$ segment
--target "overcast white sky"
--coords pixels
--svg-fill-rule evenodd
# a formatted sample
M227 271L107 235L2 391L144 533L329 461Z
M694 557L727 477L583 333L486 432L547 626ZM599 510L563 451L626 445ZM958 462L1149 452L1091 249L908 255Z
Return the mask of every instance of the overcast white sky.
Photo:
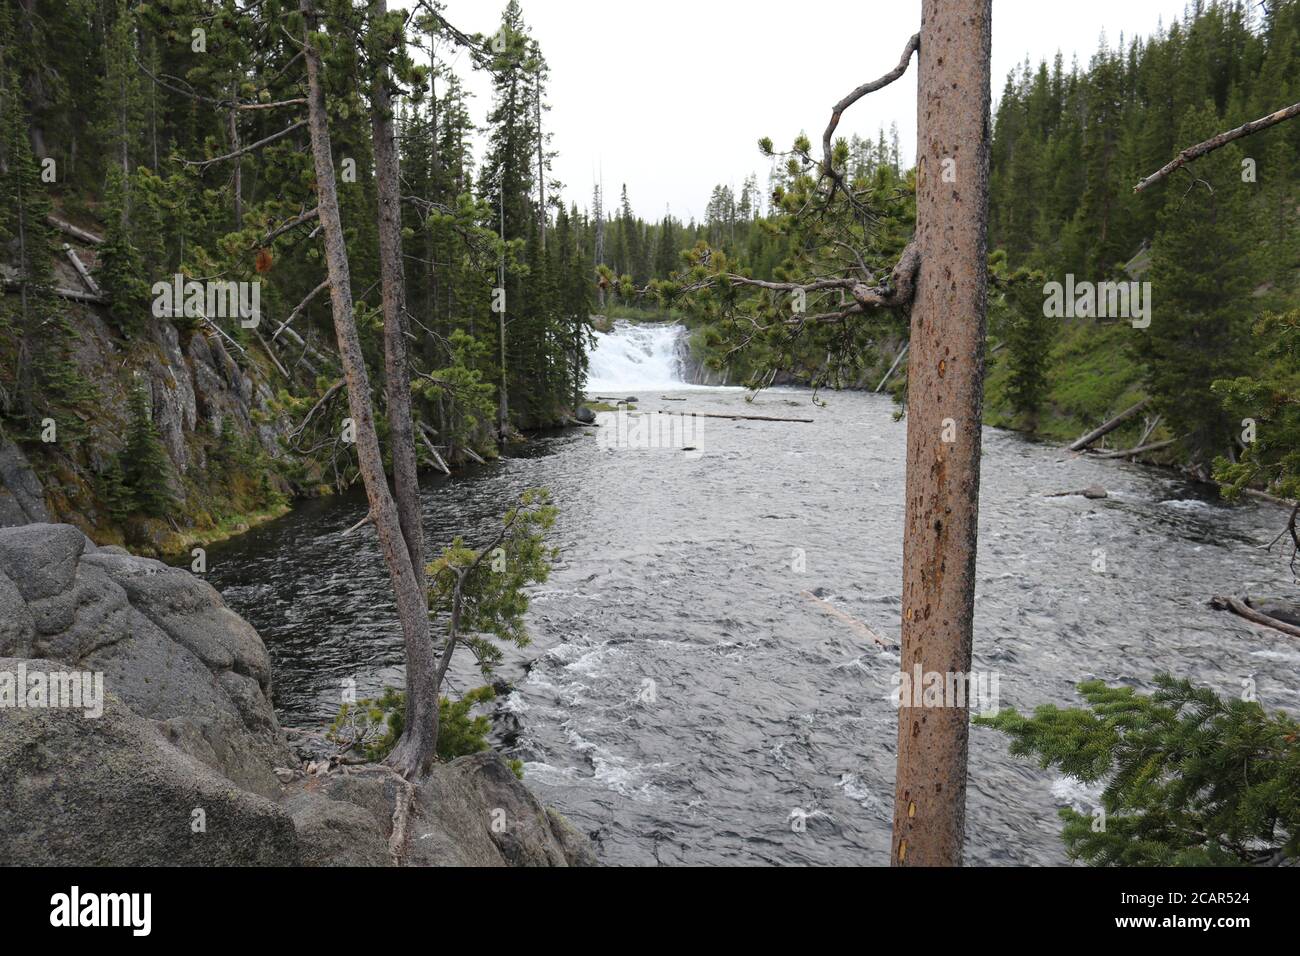
M750 171L766 186L768 163L757 153L756 140L767 134L782 149L802 130L818 141L833 103L857 85L891 70L920 19L919 0L523 0L524 14L551 67L549 128L558 154L553 172L565 185L565 200L588 206L594 180L603 175L608 207L614 204L624 182L637 214L653 220L669 209L681 219L701 218L713 186L719 182L738 188ZM1073 55L1085 66L1104 33L1113 47L1122 35L1148 34L1182 16L1185 0L994 0L993 93L996 100L1008 72L1028 55L1034 63L1062 51L1068 68ZM846 115L839 132L874 137L880 126L898 122L905 161L910 163L915 141L916 60L904 78L859 102ZM447 19L466 32L494 33L506 0L445 0ZM470 77L468 58L460 53L456 66L476 94L470 108L481 124L491 103L484 76Z

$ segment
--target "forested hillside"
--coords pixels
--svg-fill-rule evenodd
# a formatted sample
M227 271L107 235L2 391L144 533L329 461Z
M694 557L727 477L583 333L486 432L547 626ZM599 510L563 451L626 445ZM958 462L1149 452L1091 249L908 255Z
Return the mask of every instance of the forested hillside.
M1300 2L1285 0L1260 7L1234 1L1191 3L1184 18L1141 37L1106 39L1088 63L1029 62L1008 78L995 107L990 196L991 288L986 421L1068 441L1146 399L1147 403L1106 440L1115 449L1152 446L1151 459L1187 466L1199 476L1294 496L1300 489L1300 417L1294 412L1300 385L1296 330L1300 319L1300 123L1283 123L1221 149L1138 192L1133 187L1188 147L1300 100ZM913 227L915 173L898 168L898 151L881 136L879 142L837 138L833 151L846 183L834 202L810 208L820 170L821 148L802 135L783 151L766 138L759 148L777 161L771 212L745 232L746 240L697 248L687 271L656 287L666 301L681 305L698 325L693 339L702 356L755 385L786 382L876 388L907 340L900 318L881 312L868 322L843 322L842 303L825 298L800 310L778 285L801 276L881 278L896 260ZM1103 287L1091 305L1051 308L1053 282L1068 290ZM1122 283L1126 315L1106 315L1105 283ZM901 402L906 394L906 362L890 386ZM756 288L746 276L779 284ZM860 259L849 246L872 251Z
M345 433L342 369L334 340L309 137L298 4L274 0L250 6L194 0L28 0L0 9L1 239L6 293L0 306L0 430L31 459L55 511L100 538L157 550L179 546L190 529L211 536L281 506L289 496L350 486L358 473ZM496 33L468 35L426 2L407 12L333 2L324 6L325 88L356 315L368 362L381 359L381 253L373 125L381 115L395 122L401 157L401 253L421 456L433 467L494 455L500 441L567 419L583 382L598 254L607 224L566 203L550 172L546 61L515 2L506 7ZM608 259L632 275L658 236L632 215L625 199ZM468 66L492 77L492 103L475 109L449 60L466 49ZM214 282L258 315L212 314ZM471 149L476 128L487 137L483 156ZM185 283L200 284L196 306Z
M299 495L347 487L358 479L334 334L307 125L298 4L273 0L247 7L190 0L25 0L0 10L0 158L5 295L0 306L0 429L31 458L57 512L101 537L159 549L230 529ZM713 381L875 387L907 342L906 316L893 309L866 323L763 321L790 311L771 290L713 286L727 270L778 282L809 275L884 276L907 242L914 225L915 172L901 168L897 130L835 140L847 188L811 217L821 151L802 135L785 151L764 138L754 172L714 187L701 222L637 214L634 185L560 184L550 170L558 144L547 131L549 66L516 1L506 5L498 31L472 34L425 1L405 11L331 1L323 6L326 97L358 327L370 367L382 363L381 250L374 138L375 117L392 116L400 154L402 288L421 464L439 468L494 455L503 439L567 420L581 398L592 329L613 318L686 318L694 356ZM1300 98L1300 1L1282 0L1264 10L1239 2L1193 3L1183 20L1103 43L1088 63L1028 62L1008 79L995 106L990 229L992 276L987 421L1066 440L1146 398L1151 403L1108 440L1116 447L1156 445L1152 455L1222 479L1294 494L1296 354L1300 123L1283 124L1220 151L1139 194L1132 187L1187 146ZM1149 282L1150 326L1095 315L1044 316L1049 283ZM255 324L160 299L158 283L256 286L260 319ZM476 104L464 88L467 69L490 76L491 102ZM907 384L905 361L890 386L901 400ZM161 493L145 476L169 475Z
M1100 50L1086 67L1043 62L1007 79L996 113L991 191L991 246L1005 250L1010 267L1040 273L1045 281L1150 281L1150 326L1141 329L1126 321L1044 319L1036 294L1018 295L991 334L1007 351L996 358L990 385L994 421L1021 424L1057 438L1071 438L1147 395L1154 400L1148 417L1162 420L1148 439L1178 439L1166 454L1205 473L1215 457L1240 458L1260 468L1259 479L1276 480L1283 447L1300 447L1300 434L1283 398L1297 394L1293 341L1300 298L1300 125L1284 123L1219 150L1152 187L1135 193L1134 186L1187 147L1300 100L1300 3L1269 3L1267 12L1236 2L1193 4L1186 19ZM1117 442L1143 434L1140 417ZM1244 478L1248 470L1223 467L1225 476Z

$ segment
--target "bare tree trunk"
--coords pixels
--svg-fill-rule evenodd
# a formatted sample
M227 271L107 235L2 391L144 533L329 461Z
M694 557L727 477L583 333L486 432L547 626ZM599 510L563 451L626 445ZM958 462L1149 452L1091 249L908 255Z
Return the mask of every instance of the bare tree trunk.
M417 590L427 594L421 507L412 408L412 395L406 343L407 326L401 230L400 168L388 82L390 69L382 59L376 67L372 92L372 122L378 201L378 232L384 324L386 393L393 467L393 483L400 527L407 547ZM408 661L406 687L406 726L432 721L432 738L436 747L439 711L436 696L435 671L420 672ZM386 0L373 0L372 15L383 18L387 11Z
M544 252L546 246L546 232L547 220L545 170L544 161L544 138L542 128L542 104L541 69L540 64L535 79L535 118L538 139L537 160L539 192L539 235L541 248Z
M404 638L408 677L437 674L430 637L427 594L420 589L399 518L398 508L388 487L371 404L369 380L353 310L348 259L341 224L319 52L312 45L316 19L313 0L299 0L306 21L304 53L307 67L309 124L327 266L330 279L333 314L341 364L347 381L350 413L355 426L358 459L380 545L393 585ZM436 758L435 722L425 714L416 714L417 719L406 724L402 737L389 757L389 763L406 777L424 776Z
M986 247L990 121L991 0L923 0L919 70L917 188L917 239L921 261L911 322L901 671L964 675L970 673L976 556L987 279ZM969 717L968 706L917 707L909 694L900 701L892 863L896 865L959 865L964 833Z
M229 112L228 119L228 132L231 148L231 152L236 154L234 160L232 191L233 191L233 207L235 230L242 229L242 156L237 154L241 147L237 118L237 110L232 107ZM232 87L231 97L236 100L238 91L237 87Z

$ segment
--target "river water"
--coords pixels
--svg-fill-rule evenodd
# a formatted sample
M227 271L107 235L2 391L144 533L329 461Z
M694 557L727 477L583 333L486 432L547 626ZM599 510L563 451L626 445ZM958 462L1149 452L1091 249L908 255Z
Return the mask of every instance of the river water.
M676 382L664 330L637 341L621 328L605 338L593 359L594 393L637 395L639 412L735 413L814 420L808 423L700 419L683 440L666 427L647 443L644 417L541 436L503 461L425 485L425 528L437 547L461 533L471 542L489 538L498 517L525 488L548 487L561 513L552 536L562 555L549 582L535 590L528 619L533 645L511 657L499 676L515 686L495 710L498 745L525 762L527 784L590 835L608 864L886 864L889 853L896 717L890 698L898 651L878 648L858 622L896 646L899 630L905 429L887 398L857 393L830 394L821 408L802 390L772 390L750 404L739 390L693 389ZM1147 689L1164 670L1236 696L1249 680L1265 707L1300 711L1300 644L1206 607L1213 593L1284 593L1294 585L1280 553L1263 551L1286 517L1271 504L1222 505L1168 474L1127 463L1088 460L1007 432L985 429L974 668L997 675L1001 707L1071 705L1077 682L1094 677ZM385 571L371 530L340 538L367 511L363 496L314 502L209 552L209 578L265 638L274 663L276 704L286 725L322 725L334 717L343 681L354 680L362 697L401 683L401 642ZM978 864L1064 863L1057 807L1091 808L1095 792L1008 755L1004 737L978 726L972 730L966 860ZM1097 483L1111 491L1106 500L1043 497ZM461 669L454 689L474 686Z

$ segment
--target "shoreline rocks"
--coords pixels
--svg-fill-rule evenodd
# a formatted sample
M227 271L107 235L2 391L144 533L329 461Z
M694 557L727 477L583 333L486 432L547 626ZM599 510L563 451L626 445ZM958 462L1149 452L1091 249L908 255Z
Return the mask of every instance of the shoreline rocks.
M539 803L496 754L475 755L436 768L430 779L413 786L379 767L337 767L306 775L273 711L271 662L258 632L226 606L215 589L191 573L111 547L97 547L70 525L31 524L0 529L0 864L127 865L582 865L596 862L585 837ZM53 689L93 675L103 693L98 717L88 698L60 699Z

